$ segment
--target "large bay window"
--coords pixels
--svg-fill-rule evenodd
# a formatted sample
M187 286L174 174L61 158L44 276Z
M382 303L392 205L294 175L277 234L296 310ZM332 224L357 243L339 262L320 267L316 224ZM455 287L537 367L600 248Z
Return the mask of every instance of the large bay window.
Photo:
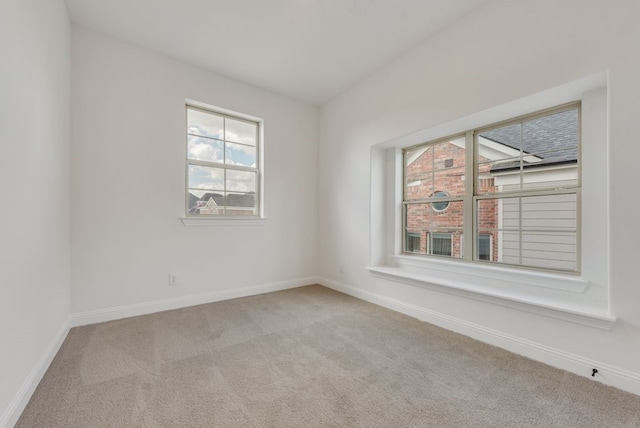
M604 329L610 328L615 319L609 308L609 268L608 153L607 76L601 73L380 143L371 149L371 252L370 273L383 280L413 285Z
M409 147L403 150L403 199L405 248L409 252L549 270L579 272L580 263L578 247L580 207L580 103L571 104L465 132L460 135ZM429 235L429 247L417 252L408 236ZM462 234L475 237L465 243Z

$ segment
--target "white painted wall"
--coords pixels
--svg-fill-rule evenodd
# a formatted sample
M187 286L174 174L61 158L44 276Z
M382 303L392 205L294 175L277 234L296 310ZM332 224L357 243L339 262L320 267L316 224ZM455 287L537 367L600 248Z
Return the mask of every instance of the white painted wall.
M81 28L74 27L72 38L72 311L76 314L209 293L226 293L232 290L290 281L303 283L317 274L317 134L318 109ZM266 220L263 225L237 226L185 227L178 218L184 215L185 169L185 99L191 99L264 119L265 207ZM169 273L177 276L177 286L168 285Z
M318 272L331 283L345 285L491 331L604 363L640 378L640 297L636 215L638 207L633 176L640 147L633 143L640 102L640 30L637 25L640 6L635 0L617 0L614 4L593 0L520 1L496 0L378 72L320 110L320 124L314 108L80 28L73 31L71 68L69 24L62 0L6 0L0 10L0 194L5 202L0 214L0 256L3 278L0 288L0 426L14 417L47 356L67 328L69 315L208 293L225 292L267 284L288 284L314 277ZM372 277L365 269L370 259L369 207L370 195L370 146L413 131L445 122L603 70L610 72L611 307L618 321L609 332ZM261 226L185 227L178 219L184 206L184 99L188 98L265 118L265 207L268 220ZM69 165L69 71L73 74L71 105L73 141ZM168 286L167 274L177 274L178 286Z
M515 344L519 341L538 344L568 360L577 355L582 361L600 362L635 380L631 389L640 387L640 295L638 259L640 251L637 243L640 227L637 221L638 201L633 171L640 154L640 145L636 144L637 115L640 110L640 29L637 24L640 6L636 0L618 0L613 3L594 0L530 0L522 1L496 0L486 5L384 68L321 108L319 158L319 205L324 208L320 223L321 276L330 284L349 287L355 294L374 296L379 300L437 315L432 319L487 340L488 336L508 338ZM372 277L365 268L370 262L370 198L379 199L382 195L370 194L370 150L373 145L422 129L453 120L602 71L609 71L610 154L611 274L610 288L612 313L619 318L611 331L604 331L414 286ZM513 345L512 349L539 358L538 350Z
M70 263L69 232L69 101L70 79L70 28L63 0L3 0L0 6L0 197L2 201L0 212L0 388L0 426L13 423L29 396L29 380L38 376L38 367L43 365L47 354L66 331L69 319Z

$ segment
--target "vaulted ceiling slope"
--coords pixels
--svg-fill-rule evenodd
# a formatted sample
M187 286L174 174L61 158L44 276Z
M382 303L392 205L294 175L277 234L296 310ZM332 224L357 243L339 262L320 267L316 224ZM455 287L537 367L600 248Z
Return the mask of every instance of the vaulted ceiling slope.
M65 0L72 22L146 48L242 81L315 105L321 105L488 0L134 0Z

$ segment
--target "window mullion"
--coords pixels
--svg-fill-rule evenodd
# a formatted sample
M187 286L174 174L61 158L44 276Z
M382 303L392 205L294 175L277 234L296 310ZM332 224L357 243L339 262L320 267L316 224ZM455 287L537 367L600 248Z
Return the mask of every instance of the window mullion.
M576 234L576 255L577 263L576 268L578 272L581 272L582 266L582 208L582 191L583 190L579 189L576 194L577 202Z
M578 187L570 187L568 186L564 188L552 189L535 189L527 190L505 191L493 193L488 193L481 195L477 195L474 197L478 200L488 199L505 198L527 197L544 196L554 195L575 194L580 190Z
M243 165L234 165L215 162L205 161L193 159L187 159L188 164L191 165L210 167L223 169L228 170L233 170L251 172L258 172L258 168L242 166Z
M477 175L475 163L475 149L474 134L471 130L465 133L465 194L463 204L463 235L469 238L464 239L463 259L471 261L475 253L474 248L474 222L474 200L476 176Z

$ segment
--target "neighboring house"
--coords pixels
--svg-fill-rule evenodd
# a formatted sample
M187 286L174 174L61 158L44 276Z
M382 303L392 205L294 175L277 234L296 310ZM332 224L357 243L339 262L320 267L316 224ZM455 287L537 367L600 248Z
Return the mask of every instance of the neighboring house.
M407 199L420 200L432 197L452 197L464 195L465 153L463 140L451 140L422 148L407 159ZM412 252L457 257L461 257L463 244L463 202L455 201L419 204L408 206L406 222L407 233L406 242L406 250ZM497 253L489 247L497 242L494 236L497 231L491 231L481 236L482 258L494 260ZM481 218L482 224L493 226L497 224L496 211L485 206ZM491 192L493 187L493 178L482 178L479 183L483 192ZM488 172L491 164L487 163L481 166L481 171ZM481 156L481 161L489 160Z
M188 205L189 209L188 210L189 214L198 214L198 212L196 212L196 208L200 200L200 198L194 194L190 192L188 194Z
M221 215L221 214L241 216L246 215L254 215L255 211L255 193L229 193L225 196L219 193L206 192L199 198L191 192L189 194L189 214L214 215Z
M578 179L578 110L574 109L551 115L528 120L523 123L480 132L477 145L479 179L476 185L476 194L488 195L499 192L541 188L562 188L576 184ZM577 203L575 194L487 199L480 201L478 220L478 259L567 270L577 270ZM408 153L406 160L406 200L419 200L435 197L455 198L464 194L464 142L459 139L427 145ZM463 204L461 200L407 205L405 250L409 252L461 257L464 239L462 228Z

